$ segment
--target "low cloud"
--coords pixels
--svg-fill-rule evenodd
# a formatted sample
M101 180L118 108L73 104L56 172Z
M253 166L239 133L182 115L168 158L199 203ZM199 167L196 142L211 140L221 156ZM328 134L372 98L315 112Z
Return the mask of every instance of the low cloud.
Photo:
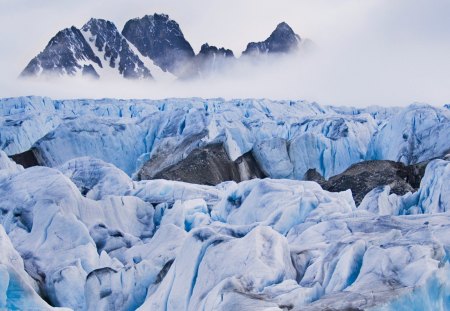
M90 8L87 1L79 1L77 8L72 4L66 9L59 5L46 5L51 9L46 12L43 5L29 7L27 11L22 4L30 1L20 1L16 9L23 15L25 22L15 28L5 24L12 22L12 17L0 16L6 44L1 53L0 96L40 95L56 98L145 98L196 97L304 99L325 104L363 106L374 105L405 105L417 101L440 105L450 102L450 61L450 22L445 13L450 11L450 3L444 0L354 1L318 1L313 4L302 1L270 1L258 7L256 1L224 1L218 5L207 1L195 0L189 6L178 1L153 2L133 0L127 9L120 1L100 1ZM161 82L110 80L89 81L69 78L35 81L16 79L20 72L32 57L42 50L48 40L60 29L74 24L79 27L91 16L111 19L121 28L127 19L149 13L165 12L178 21L186 37L197 51L204 42L233 49L238 56L248 41L257 41L265 39L280 21L286 20L297 33L314 41L316 45L315 53L308 55L295 55L257 65L245 62L207 79L184 82ZM56 22L43 22L41 29L31 29L40 35L26 40L28 27L36 27L37 20L33 13L37 12L44 14L40 18L44 20L56 12L62 13ZM207 16L199 17L198 13L201 8L209 10ZM16 13L13 8L0 15ZM109 7L102 10L101 3ZM70 10L72 18L66 19ZM2 8L7 5L0 0Z

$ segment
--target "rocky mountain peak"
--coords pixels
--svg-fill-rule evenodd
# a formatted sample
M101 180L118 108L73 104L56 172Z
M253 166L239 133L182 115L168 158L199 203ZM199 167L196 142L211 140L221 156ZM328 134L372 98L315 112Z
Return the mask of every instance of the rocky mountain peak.
M223 48L224 47L218 48L215 46L211 46L207 43L206 43L202 45L200 50L199 55L210 56L215 56L230 57L234 57L234 54L232 50Z
M102 67L101 61L95 54L90 46L84 38L80 30L73 26L58 32L49 42L43 51L33 58L23 71L20 76L36 76L42 73L44 74L57 75L75 75L83 66L79 63L86 62L95 63L97 66Z
M170 19L168 15L162 14L154 14L130 20L125 25L122 34L126 39L134 45L143 56L148 57L158 66L164 71L168 71L176 75L179 75L185 63L190 61L195 55L191 46L184 36L177 22Z
M117 68L123 77L132 79L143 78L152 78L150 71L133 51L125 38L120 33L117 29L114 23L103 19L99 19L91 18L82 28L83 32L85 32L88 41L95 45L95 49L102 55L103 60L107 62L111 68Z
M246 50L242 53L245 55L266 54L281 53L288 53L298 48L298 46L301 40L300 36L297 35L287 23L283 22L278 24L276 28L266 40L261 42L252 42L248 44Z

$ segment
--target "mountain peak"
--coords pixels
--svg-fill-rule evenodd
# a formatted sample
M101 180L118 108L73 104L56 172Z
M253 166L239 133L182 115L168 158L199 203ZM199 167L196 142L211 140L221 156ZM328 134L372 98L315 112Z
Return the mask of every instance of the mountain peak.
M132 50L124 37L120 33L116 27L115 24L107 20L92 18L82 27L83 32L86 34L87 40L95 45L95 49L103 56L103 60L107 61L110 68L118 68L119 72L123 77L132 79L141 78L150 78L152 77L149 70Z
M245 55L250 55L281 53L288 53L292 51L297 49L301 39L286 22L282 22L277 25L275 29L271 34L265 41L259 42L252 42L248 44L246 50L242 53Z
M288 32L294 33L294 32L290 26L285 22L284 21L280 23L279 23L276 28L275 31L279 31Z
M234 57L234 54L232 50L223 48L224 47L218 48L215 46L210 46L208 43L204 43L201 47L199 54L199 55L208 56L219 55L223 57Z
M54 75L74 75L83 68L80 64L80 62L90 62L102 67L101 62L83 36L80 30L74 26L61 30L51 39L43 51L33 58L20 75L23 77L30 76L36 76L41 74Z
M170 19L168 15L164 14L155 14L129 20L125 25L122 31L122 35L137 48L142 55L149 58L164 71L168 71L175 74L179 73L182 66L193 58L195 54L189 42L185 39L178 23Z

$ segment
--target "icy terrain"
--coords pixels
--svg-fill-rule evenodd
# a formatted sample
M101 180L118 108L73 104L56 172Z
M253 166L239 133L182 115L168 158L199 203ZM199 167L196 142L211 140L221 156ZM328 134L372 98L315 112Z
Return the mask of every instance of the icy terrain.
M19 154L33 148L40 163L54 168L76 157L91 156L113 164L131 176L138 173L141 167L150 159L157 164L156 173L180 161L195 149L214 143L222 143L230 159L234 161L250 150L262 169L268 177L302 179L307 170L313 168L326 178L339 174L352 164L365 160L376 159L387 159L411 164L442 156L450 149L450 140L446 139L450 133L450 111L425 105L412 105L403 109L372 108L363 110L323 107L317 104L300 101L237 100L226 101L221 99L205 100L196 98L165 100L53 100L37 97L25 97L0 100L0 147L9 155Z
M58 307L80 310L322 310L450 310L450 161L444 160L450 145L450 110L415 104L405 108L378 108L362 109L327 107L300 101L171 99L163 100L52 100L47 98L26 97L0 100L0 309L47 310ZM314 182L302 180L307 170L313 168L328 178L344 171L351 165L369 159L391 159L409 164L429 160L419 190L401 195L392 194L388 185L377 187L366 195L358 207L349 191L327 192ZM225 182L212 186L165 180L135 180L142 167L156 167L161 170L181 161L195 150L214 143L222 143L231 162L250 154L269 178ZM24 168L8 158L31 149L42 166Z

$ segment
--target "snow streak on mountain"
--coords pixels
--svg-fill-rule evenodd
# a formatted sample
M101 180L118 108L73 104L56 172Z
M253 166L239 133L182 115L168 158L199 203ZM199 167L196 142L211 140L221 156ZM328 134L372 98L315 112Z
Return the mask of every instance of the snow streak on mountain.
M214 73L217 74L228 66L230 61L235 61L234 53L230 50L204 44L199 54L195 55L194 50L184 36L178 23L164 14L156 14L128 20L120 34L113 22L92 18L80 29L73 26L57 33L50 41L43 51L30 61L21 74L22 77L52 76L87 76L92 78L113 77L119 76L129 79L152 79L155 70L159 76L163 73L185 79L200 77ZM263 55L274 55L290 53L299 49L303 46L303 40L284 22L278 25L268 39L263 42L249 43L247 49L242 53L247 57L257 58Z

